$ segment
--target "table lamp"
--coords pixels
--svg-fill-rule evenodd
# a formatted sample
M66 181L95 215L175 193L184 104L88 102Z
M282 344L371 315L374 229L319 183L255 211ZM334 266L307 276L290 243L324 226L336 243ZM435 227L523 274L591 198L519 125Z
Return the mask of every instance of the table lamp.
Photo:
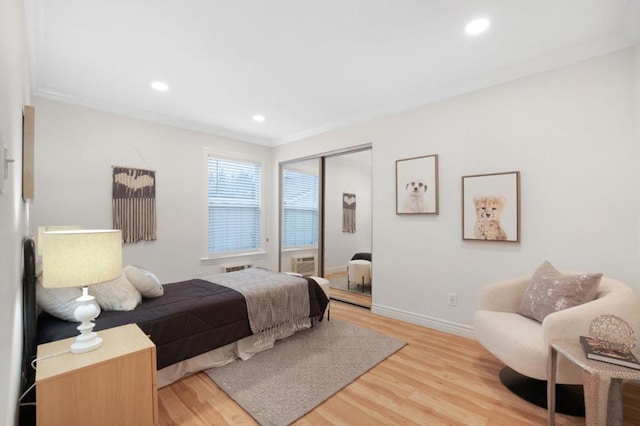
M94 297L88 294L88 286L118 278L122 271L122 236L120 230L67 230L43 232L43 243L46 248L43 255L43 286L48 288L69 287L82 287L82 296L75 300L79 303L74 312L75 318L82 323L77 328L80 332L71 346L71 353L81 353L91 351L101 346L103 340L93 331L94 325L93 321L99 313L93 302Z

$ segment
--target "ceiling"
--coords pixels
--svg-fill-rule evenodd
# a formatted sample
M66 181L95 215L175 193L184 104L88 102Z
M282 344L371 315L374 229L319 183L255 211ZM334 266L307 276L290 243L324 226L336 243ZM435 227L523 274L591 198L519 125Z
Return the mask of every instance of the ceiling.
M130 116L271 146L285 143L381 115L388 114L636 44L640 28L640 0L319 0L180 0L27 0L33 94ZM492 22L487 32L472 38L463 31L468 21L483 16ZM167 82L170 90L159 93L150 88L151 81ZM263 123L251 120L257 113L267 118Z

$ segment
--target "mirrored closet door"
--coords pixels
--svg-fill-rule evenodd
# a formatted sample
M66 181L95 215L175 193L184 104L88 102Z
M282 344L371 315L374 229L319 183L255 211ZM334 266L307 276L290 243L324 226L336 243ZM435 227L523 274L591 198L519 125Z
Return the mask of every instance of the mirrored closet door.
M371 307L371 294L374 283L371 274L372 248L372 218L371 149L345 153L325 157L324 167L324 222L323 245L324 277L330 281L331 293L333 298L368 307Z
M352 149L321 155L317 157L280 163L280 271L322 276L330 281L331 298L367 307L371 306L373 279L371 275L372 247L372 229L371 146L367 145Z

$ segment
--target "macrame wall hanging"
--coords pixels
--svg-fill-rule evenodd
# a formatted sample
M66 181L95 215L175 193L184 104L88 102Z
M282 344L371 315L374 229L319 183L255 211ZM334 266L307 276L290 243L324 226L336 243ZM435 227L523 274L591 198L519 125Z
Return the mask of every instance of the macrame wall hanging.
M351 233L355 233L356 229L356 217L355 213L356 205L356 198L355 194L343 193L343 219L342 232Z
M113 184L112 188L113 204L113 229L121 229L124 243L134 243L140 241L147 241L156 240L156 188L155 171L124 167L113 166Z

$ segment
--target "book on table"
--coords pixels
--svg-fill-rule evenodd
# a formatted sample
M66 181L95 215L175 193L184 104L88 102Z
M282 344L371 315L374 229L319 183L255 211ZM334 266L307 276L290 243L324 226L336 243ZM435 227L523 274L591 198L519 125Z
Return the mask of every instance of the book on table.
M590 337L580 336L580 342L587 358L595 360L614 364L640 370L640 363L631 351L624 351L608 349L598 340Z

